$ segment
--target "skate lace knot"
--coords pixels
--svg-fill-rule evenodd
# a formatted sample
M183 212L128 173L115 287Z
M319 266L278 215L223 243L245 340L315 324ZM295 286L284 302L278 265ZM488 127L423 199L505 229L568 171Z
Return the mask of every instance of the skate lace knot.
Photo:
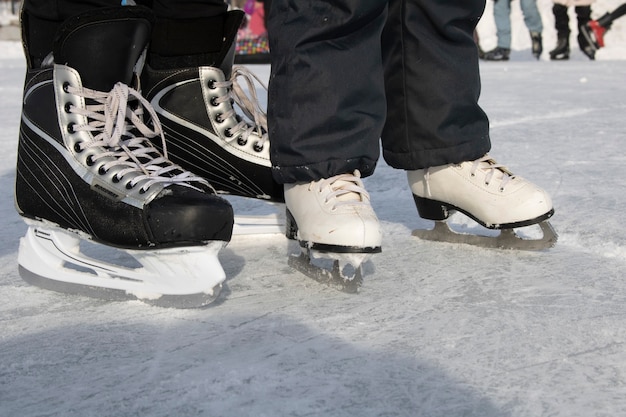
M68 92L85 98L87 104L83 107L70 106L69 112L87 116L88 124L72 126L74 131L87 131L91 133L93 140L78 144L81 150L100 146L102 150L91 157L91 162L106 158L102 168L106 171L114 167L118 168L116 175L119 179L129 173L140 174L134 176L128 184L131 188L142 181L142 190L146 191L152 184L161 183L165 185L177 184L195 188L190 183L200 183L210 187L206 180L196 176L169 161L162 128L155 111L147 100L136 90L122 83L117 83L110 92L102 92L85 88L68 87ZM163 155L153 146L149 139L160 136L163 149ZM144 121L144 109L148 113L152 128Z
M332 200L332 208L333 210L343 205L349 205L362 204L369 205L369 201L370 197L369 193L365 190L364 185L360 177L360 173L357 169L353 174L343 174L321 180L313 184L317 184L317 190L321 192L328 187L332 190L326 195L325 202L329 204Z
M223 83L215 82L215 87L226 87L228 94L218 98L216 102L221 103L231 99L241 110L246 118L240 117L232 107L222 118L236 117L238 124L229 129L231 138L241 139L242 143L246 143L249 137L254 133L259 138L254 145L255 150L261 151L268 139L267 128L267 115L259 103L256 87L256 82L267 91L267 86L261 81L259 77L243 66L233 66L231 78ZM245 90L240 83L240 79L244 81ZM245 94L247 89L249 95Z
M508 183L516 177L510 172L506 166L499 164L493 159L487 155L472 162L472 166L470 170L470 173L473 177L479 169L484 172L486 172L485 179L485 185L489 185L494 180L500 180L500 191L504 191Z

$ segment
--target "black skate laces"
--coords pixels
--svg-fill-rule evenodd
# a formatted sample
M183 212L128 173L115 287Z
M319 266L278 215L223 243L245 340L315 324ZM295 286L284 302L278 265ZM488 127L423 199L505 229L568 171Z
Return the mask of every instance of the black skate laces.
M165 138L157 114L147 100L136 90L118 81L110 92L102 92L85 88L78 88L67 85L63 87L68 93L85 98L87 103L84 108L70 105L67 111L87 117L88 124L71 126L73 131L89 131L94 140L77 144L79 151L95 147L101 147L102 151L89 156L88 165L94 165L99 159L108 158L99 168L105 172L112 168L119 168L115 177L119 179L129 173L140 173L130 180L126 186L131 188L143 181L141 190L146 191L152 184L161 183L166 187L173 184L196 188L190 184L195 182L211 187L205 179L197 176L168 160ZM149 139L160 136L163 149L162 155L152 144ZM148 111L153 129L143 122L144 109Z
M236 117L239 123L228 130L231 137L237 138L245 143L252 134L256 134L259 138L254 145L255 150L261 151L268 139L267 128L267 117L266 113L259 104L255 81L267 91L267 86L261 81L259 77L243 66L234 66L229 80L222 82L215 82L215 87L224 87L229 91L228 95L222 96L216 99L216 103L220 103L232 99L235 103L249 120L248 121L238 116L233 108L224 114L222 118ZM246 95L244 88L243 89L239 82L240 77L244 81L250 96Z

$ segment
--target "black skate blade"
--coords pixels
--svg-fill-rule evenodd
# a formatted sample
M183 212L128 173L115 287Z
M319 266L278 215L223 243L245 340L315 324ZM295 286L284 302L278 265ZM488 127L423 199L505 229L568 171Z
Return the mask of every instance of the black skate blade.
M314 264L313 259L308 253L302 252L298 255L290 255L288 261L289 266L317 282L328 286L343 292L354 294L358 292L363 282L361 266L355 267L351 277L345 274L346 271L342 271L338 260L325 258L323 261L332 262L331 268L325 268L324 265ZM321 258L315 258L316 261Z
M433 229L429 230L419 229L413 231L412 235L421 239L426 240L439 242L467 244L475 246L494 249L517 250L538 251L548 249L554 247L559 237L549 222L545 221L538 223L542 233L541 237L537 239L527 239L519 236L514 229L501 229L499 235L495 236L485 236L459 233L451 229L449 225L443 221L436 221Z
M586 25L582 25L579 29L581 33L586 40L588 44L593 50L595 52L597 52L600 48L599 43L598 43L594 33Z

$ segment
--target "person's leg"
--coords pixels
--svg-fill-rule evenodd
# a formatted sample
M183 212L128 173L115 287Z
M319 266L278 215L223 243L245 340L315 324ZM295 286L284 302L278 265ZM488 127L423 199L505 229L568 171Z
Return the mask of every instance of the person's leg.
M388 21L383 34L383 52L385 67L388 115L382 137L385 159L392 167L407 170L408 180L421 216L433 220L445 220L452 210L459 210L490 228L509 228L540 222L550 217L553 212L549 196L540 188L512 174L485 154L490 148L488 119L478 104L480 85L478 60L472 34L484 8L484 0L451 0L447 1L405 0L391 0Z
M529 31L531 39L531 49L534 56L539 59L543 50L542 33L543 28L542 21L537 5L537 0L519 0L524 17L525 24Z
M374 170L379 154L379 139L385 117L385 102L380 37L386 16L386 0L373 1L347 0L340 2L295 2L284 0L273 0L268 22L272 66L269 90L268 115L269 135L272 141L271 156L276 181L284 183L288 223L287 237L298 239L303 247L329 252L372 253L380 251L382 234L360 177L370 175Z
M497 46L491 50L479 55L480 58L489 61L507 61L510 55L511 33L510 10L510 0L499 0L494 2L493 11L496 28L497 42Z
M387 103L387 117L382 136L384 157L391 166L402 169L415 169L475 159L485 154L490 148L488 119L478 104L480 85L476 47L473 37L473 29L480 18L485 0L443 1L413 0L391 0L388 21L382 38L385 67L385 79Z
M537 5L537 0L520 0L520 5L523 13L524 19L525 24L530 32L534 32L541 33L543 29L542 19Z
M283 183L317 180L359 169L364 177L372 173L379 155L379 139L385 115L383 79L380 52L380 33L385 21L385 0L372 1L344 0L340 6L326 2L308 2L296 3L284 0L273 0L268 23L272 65L268 109L270 135L272 142L272 160L276 179Z
M585 36L582 29L584 27L591 21L591 6L576 6L575 10L577 17L577 25L578 29L577 40L580 50L590 59L594 61L596 49Z
M497 46L503 48L510 49L511 41L511 22L510 18L511 8L510 4L512 0L498 0L494 2L493 11L496 28L497 42Z
M569 23L568 7L564 5L555 3L552 9L555 21L555 28L557 32L557 43L554 49L549 52L551 60L565 60L569 59L570 48L569 43L570 32Z
M23 41L28 62L19 137L15 194L16 207L30 226L19 252L20 273L25 280L47 288L111 298L147 298L153 303L177 306L201 306L214 300L225 276L216 253L231 238L234 214L229 203L217 196L207 181L174 164L152 146L150 139L163 138L154 110L137 90L138 69L149 41L154 15L146 7L110 7L108 2L91 3L85 10L71 2L57 1L54 10L27 0L22 11ZM145 267L137 271L91 259L80 252L79 241L85 236L94 242L126 251ZM49 25L42 25L47 31L38 31L36 25L47 17ZM172 256L179 257L174 264L167 264ZM46 32L56 26L53 36ZM30 46L38 45L35 53ZM66 268L64 262L74 267Z

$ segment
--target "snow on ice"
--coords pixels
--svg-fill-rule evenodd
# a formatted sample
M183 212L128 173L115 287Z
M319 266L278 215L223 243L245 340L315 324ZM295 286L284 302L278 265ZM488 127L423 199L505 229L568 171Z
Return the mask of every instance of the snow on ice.
M541 252L510 252L420 241L410 235L413 229L431 226L417 216L404 175L381 162L374 176L365 180L376 210L384 225L383 251L364 264L364 286L358 295L345 294L320 285L288 268L287 257L299 248L280 235L236 236L220 256L228 277L224 293L217 304L204 310L161 309L136 302L109 302L54 293L26 285L17 274L17 246L27 228L13 207L12 197L24 62L18 42L0 42L0 185L6 197L0 200L0 416L372 416L581 417L626 415L626 243L623 208L626 204L626 121L626 18L616 21L594 63L573 47L571 61L551 62L546 58L554 38L549 1L539 0L544 21L544 56L538 62L532 58L516 7L513 58L507 63L481 62L483 85L481 103L490 116L494 158L547 189L553 197L556 213L551 222L561 237L555 248ZM492 25L489 6L480 27L481 41L488 50ZM620 1L599 0L593 5L595 18L619 5ZM252 203L236 202L241 213L258 210ZM268 66L255 66L254 71L267 78Z

